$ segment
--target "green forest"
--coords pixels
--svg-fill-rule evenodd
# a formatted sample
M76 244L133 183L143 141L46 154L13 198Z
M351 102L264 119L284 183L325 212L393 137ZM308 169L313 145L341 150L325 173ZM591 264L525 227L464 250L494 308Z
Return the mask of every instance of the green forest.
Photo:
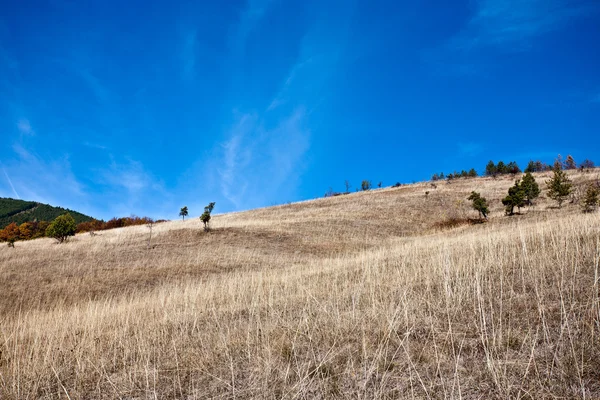
M45 204L29 201L20 200L8 198L0 198L0 229L4 228L14 221L18 226L24 222L43 221L53 221L55 218L68 212L74 219L76 223L93 221L93 218L75 211L70 210L59 207L55 207Z

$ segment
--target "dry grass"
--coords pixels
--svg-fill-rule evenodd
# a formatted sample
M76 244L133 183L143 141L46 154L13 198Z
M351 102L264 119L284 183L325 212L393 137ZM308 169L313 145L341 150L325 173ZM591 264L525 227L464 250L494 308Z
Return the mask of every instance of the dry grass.
M46 239L17 244L15 249L0 247L0 398L425 398L600 398L600 306L599 297L600 213L582 214L574 203L557 210L545 199L519 217L503 217L499 201L513 181L509 178L466 180L431 188L425 183L213 217L213 232L203 233L200 220L159 224L154 229L153 248L147 249L148 228L141 226L102 232L102 236L79 235L68 244L58 245ZM440 220L475 217L465 198L474 188L494 204L490 223L439 229ZM577 185L596 177L592 174L576 174Z

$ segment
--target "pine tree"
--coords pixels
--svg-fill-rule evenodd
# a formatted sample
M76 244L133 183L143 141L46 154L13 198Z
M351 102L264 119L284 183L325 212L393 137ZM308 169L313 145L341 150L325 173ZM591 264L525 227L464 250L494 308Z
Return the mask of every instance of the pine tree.
M516 180L515 185L508 189L508 194L502 201L503 205L505 205L506 214L510 215L514 215L514 207L520 208L525 205L525 194L521 186L520 180Z
M499 161L496 167L497 169L497 173L500 174L506 174L508 171L506 164L502 161Z
M587 188L583 200L582 204L582 208L583 212L591 212L595 210L600 203L600 190L597 186L592 183L590 183Z
M568 155L565 161L565 168L570 170L571 169L576 169L577 167L576 163L571 155Z
M485 175L495 177L498 171L496 166L492 160L490 160L486 166L485 171Z
M590 169L596 168L595 167L594 162L588 159L585 159L580 165L581 168Z
M527 205L533 205L533 200L539 196L540 190L538 185L533 176L529 171L523 177L520 185L524 195Z
M507 173L516 174L521 172L521 171L518 165L515 161L511 161L506 167L506 169Z
M568 197L572 190L572 185L570 180L566 174L562 169L562 162L559 160L557 160L554 165L553 172L553 177L546 182L548 190L548 196L557 202L560 209L564 200Z
M478 211L480 220L482 216L486 219L487 219L487 214L489 213L487 201L484 197L481 197L479 193L474 191L473 190L471 194L467 199L472 201L472 208Z
M536 163L532 160L530 160L525 170L523 171L526 173L530 172L528 173L536 172Z

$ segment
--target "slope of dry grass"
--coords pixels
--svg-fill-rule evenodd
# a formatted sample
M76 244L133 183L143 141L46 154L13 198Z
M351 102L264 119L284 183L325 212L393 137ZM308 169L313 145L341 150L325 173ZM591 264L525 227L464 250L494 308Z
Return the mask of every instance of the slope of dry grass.
M15 249L0 247L0 398L478 398L600 398L600 304L599 300L600 214L581 214L575 203L556 210L546 198L518 217L503 217L499 201L513 181L509 178L467 180L438 185L435 189L425 183L213 217L213 231L205 234L198 219L156 225L151 249L147 249L148 228L134 227L103 232L101 236L80 235L63 246L46 239L17 244ZM474 188L493 203L491 222L440 230L438 221L475 215L465 199ZM577 184L596 178L595 174L575 174Z

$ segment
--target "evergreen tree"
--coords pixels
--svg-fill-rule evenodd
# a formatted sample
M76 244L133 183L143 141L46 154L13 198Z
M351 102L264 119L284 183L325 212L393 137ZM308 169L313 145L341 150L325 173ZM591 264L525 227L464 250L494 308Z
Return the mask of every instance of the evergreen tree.
M480 220L482 216L486 219L487 219L487 214L489 213L487 201L484 197L481 197L479 193L474 191L473 190L471 194L467 199L472 201L472 208L478 211Z
M518 165L515 161L511 161L506 167L506 169L507 173L516 174L520 172L522 172L521 171Z
M183 206L180 211L179 216L182 216L183 220L185 220L185 217L188 216L188 208L187 206Z
M595 167L594 162L588 159L585 159L580 165L581 168L590 169L596 168Z
M565 169L576 169L577 167L576 163L571 155L568 155L565 161Z
M497 163L496 168L497 169L499 174L502 175L508 173L508 169L504 163L504 161L498 161L498 165Z
M566 174L562 169L562 163L558 158L554 165L552 178L547 181L546 182L548 190L548 196L557 202L560 209L564 200L568 197L572 190L572 185L570 180Z
M525 195L520 183L520 180L516 180L515 185L508 189L508 194L502 201L503 205L505 205L506 214L513 215L515 206L519 209L525 205Z
M532 160L530 160L525 170L524 171L525 173L529 173L536 172L536 163Z
M67 213L56 218L48 227L46 231L46 236L56 239L60 243L67 241L69 236L74 236L76 231L76 225L75 221L72 216L68 213Z
M471 177L477 177L478 175L478 174L474 168L471 168L468 173L468 176Z
M523 176L520 187L523 191L527 205L532 205L534 199L538 197L540 193L539 187L533 176L529 171Z
M600 190L597 186L592 183L590 183L587 188L583 200L582 204L582 208L583 212L591 212L595 210L600 203Z
M492 160L490 160L486 166L485 171L485 175L495 177L498 171L496 166Z

